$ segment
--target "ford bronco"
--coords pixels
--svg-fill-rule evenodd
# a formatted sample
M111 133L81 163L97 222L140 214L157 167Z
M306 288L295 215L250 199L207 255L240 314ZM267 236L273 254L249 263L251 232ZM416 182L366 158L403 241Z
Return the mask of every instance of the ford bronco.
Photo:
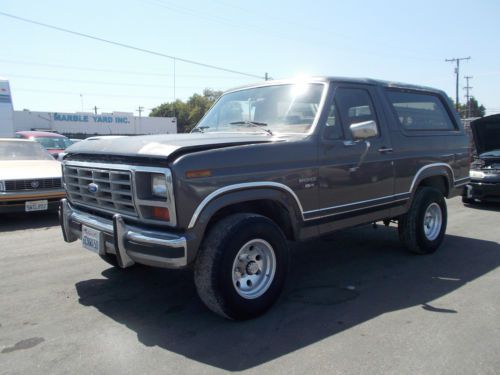
M248 319L262 314L276 301L283 287L288 268L289 241L303 241L344 228L378 221L397 222L400 240L412 252L422 254L434 253L443 240L447 223L446 198L457 196L469 180L469 148L462 124L445 93L431 88L367 79L325 78L296 81L271 81L229 91L219 98L190 134L143 136L78 143L70 147L63 163L63 179L68 197L61 202L60 217L64 240L70 242L81 239L83 246L117 267L126 268L136 264L169 268L193 266L196 288L203 302L214 312L231 319Z

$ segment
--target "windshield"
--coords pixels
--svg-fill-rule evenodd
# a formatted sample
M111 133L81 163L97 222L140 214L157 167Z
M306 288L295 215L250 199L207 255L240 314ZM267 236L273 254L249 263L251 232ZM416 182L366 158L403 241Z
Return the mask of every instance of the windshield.
M0 141L0 160L54 160L52 156L42 147L38 143L34 142L24 141Z
M68 138L60 137L35 137L31 139L33 139L41 144L44 148L49 149L65 149L70 146L73 142L71 142Z
M325 85L317 83L303 83L299 84L288 84L258 87L231 92L222 96L214 106L192 131L194 132L250 132L285 133L307 133L311 127L317 115L321 98Z

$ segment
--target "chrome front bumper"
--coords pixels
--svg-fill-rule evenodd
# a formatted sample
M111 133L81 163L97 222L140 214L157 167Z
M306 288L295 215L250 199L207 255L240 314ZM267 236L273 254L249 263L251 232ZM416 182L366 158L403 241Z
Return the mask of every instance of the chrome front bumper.
M158 267L171 268L180 268L187 265L187 242L185 237L170 233L127 225L121 215L117 214L110 220L81 211L72 207L66 199L61 199L59 218L65 242L73 242L81 238L81 225L95 229L103 233L103 246L99 251L101 256L107 253L115 254L121 268L125 268L137 263Z

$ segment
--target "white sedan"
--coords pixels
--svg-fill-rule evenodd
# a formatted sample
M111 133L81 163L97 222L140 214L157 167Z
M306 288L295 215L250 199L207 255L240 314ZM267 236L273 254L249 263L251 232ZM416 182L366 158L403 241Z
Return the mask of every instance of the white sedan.
M0 138L0 213L42 211L53 209L57 209L60 199L66 195L62 185L62 177L61 166L39 143L28 140Z

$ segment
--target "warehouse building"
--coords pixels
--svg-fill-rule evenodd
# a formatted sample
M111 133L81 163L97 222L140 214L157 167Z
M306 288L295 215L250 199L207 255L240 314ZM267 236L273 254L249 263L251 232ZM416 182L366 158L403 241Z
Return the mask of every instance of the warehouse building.
M26 110L18 111L13 109L12 96L8 81L0 78L0 137L12 137L16 131L27 130L54 131L72 138L84 138L95 135L125 135L148 134L177 134L177 123L175 117L139 117L127 112L98 113L88 112L67 113L59 112L43 112Z

